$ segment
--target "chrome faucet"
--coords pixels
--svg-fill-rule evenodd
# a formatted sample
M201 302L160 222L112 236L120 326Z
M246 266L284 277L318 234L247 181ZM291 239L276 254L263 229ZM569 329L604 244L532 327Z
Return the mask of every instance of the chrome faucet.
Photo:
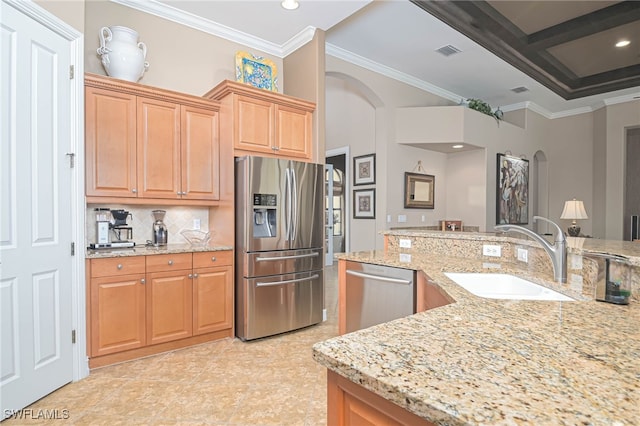
M553 265L554 275L554 279L558 282L563 283L567 283L567 260L566 239L564 233L557 224L550 220L540 216L534 216L532 221L542 220L550 223L556 228L556 232L554 244L552 245L544 238L530 229L521 226L508 224L494 226L496 230L500 230L504 232L513 231L522 233L530 237L540 243L551 259Z

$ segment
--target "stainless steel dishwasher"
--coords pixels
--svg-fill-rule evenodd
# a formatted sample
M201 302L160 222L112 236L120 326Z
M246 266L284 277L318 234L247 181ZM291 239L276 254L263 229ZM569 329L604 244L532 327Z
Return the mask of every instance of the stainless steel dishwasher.
M415 271L406 269L348 261L346 265L346 293L345 297L346 309L346 332L351 332L410 315L415 313L415 291Z

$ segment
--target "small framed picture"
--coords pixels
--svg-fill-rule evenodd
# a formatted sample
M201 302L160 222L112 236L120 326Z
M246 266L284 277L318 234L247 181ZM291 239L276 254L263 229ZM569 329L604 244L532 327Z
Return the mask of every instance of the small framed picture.
M353 199L354 206L353 209L353 215L354 219L375 219L375 189L366 189L364 190L354 190L353 193L354 194Z
M358 185L362 185L375 184L375 154L369 154L362 156L354 157L354 186Z

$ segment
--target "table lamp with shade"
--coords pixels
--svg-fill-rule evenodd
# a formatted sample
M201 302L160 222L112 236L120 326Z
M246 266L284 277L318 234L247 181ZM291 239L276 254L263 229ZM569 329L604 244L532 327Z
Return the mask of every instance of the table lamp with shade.
M561 215L561 219L568 219L572 220L572 224L568 229L569 236L575 237L579 236L581 228L577 224L575 220L588 219L588 217L583 202L575 199L566 201Z

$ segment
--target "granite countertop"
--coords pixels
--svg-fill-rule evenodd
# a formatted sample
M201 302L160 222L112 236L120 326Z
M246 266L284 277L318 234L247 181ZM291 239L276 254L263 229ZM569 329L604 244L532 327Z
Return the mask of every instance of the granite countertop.
M86 254L86 258L91 259L119 257L136 256L143 256L165 254L196 252L216 251L233 250L233 247L229 246L208 245L206 246L196 246L188 244L169 244L165 246L153 246L137 245L132 248L102 249L95 250L87 249Z
M459 232L432 230L428 230L417 228L412 230L408 228L400 230L391 230L382 232L383 235L387 235L413 237L420 237L444 239L452 239L474 241L499 241L522 244L524 243L533 246L539 247L538 243L523 234L515 232L501 233L503 232ZM566 237L567 241L567 249L568 253L584 255L601 253L612 254L626 257L629 264L637 266L640 266L640 241L633 242L629 241L611 240L605 240L592 238L574 237ZM552 244L553 240L553 236L546 237Z
M343 259L422 270L456 302L451 304L314 344L313 357L318 363L415 414L437 424L446 425L479 424L561 424L626 425L637 424L640 412L640 304L616 305L589 300L577 295L578 302L561 302L495 300L476 297L448 279L442 272L496 272L493 268L527 277L572 296L567 286L551 283L551 277L529 277L513 263L486 263L480 260L413 253L409 262L397 252L371 251L342 255Z

